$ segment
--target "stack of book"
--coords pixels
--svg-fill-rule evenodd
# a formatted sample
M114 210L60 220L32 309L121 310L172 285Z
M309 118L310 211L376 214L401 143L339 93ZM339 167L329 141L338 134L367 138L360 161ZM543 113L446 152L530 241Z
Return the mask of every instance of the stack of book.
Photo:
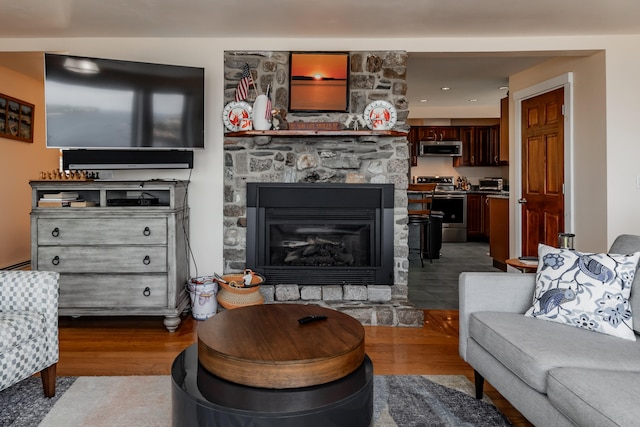
M522 256L518 258L519 260L522 264L535 266L538 265L539 262L538 257L530 256Z
M96 206L95 202L87 201L80 199L79 194L75 192L58 192L60 193L43 194L38 203L38 207L81 207Z

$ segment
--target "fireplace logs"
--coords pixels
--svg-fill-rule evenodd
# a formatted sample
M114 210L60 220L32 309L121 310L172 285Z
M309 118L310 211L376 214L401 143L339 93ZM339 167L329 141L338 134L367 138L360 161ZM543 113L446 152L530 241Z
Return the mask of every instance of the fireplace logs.
M285 256L283 262L285 265L298 266L350 266L354 264L354 255L340 242L333 241L316 236L313 237L309 236L304 242L288 241L283 242Z
M344 284L388 285L393 283L394 237L394 184L290 183L247 183L247 264L267 278L267 284L325 285Z

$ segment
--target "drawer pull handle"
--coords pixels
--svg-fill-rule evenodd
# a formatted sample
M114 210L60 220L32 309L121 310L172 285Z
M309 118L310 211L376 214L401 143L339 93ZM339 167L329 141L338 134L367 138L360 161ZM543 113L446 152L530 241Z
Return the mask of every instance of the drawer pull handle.
M52 262L52 264L57 266L58 264L59 266L60 260L59 256L54 256L54 257L51 262Z
M143 234L144 236L148 236L152 233L151 232L148 226L144 228Z
M52 234L53 237L59 237L60 233L59 228L57 227L53 229L51 234Z
M143 295L146 297L150 296L151 292L149 287L145 287L145 289L143 291Z
M147 254L143 260L143 264L145 265L149 265L150 263L150 258Z

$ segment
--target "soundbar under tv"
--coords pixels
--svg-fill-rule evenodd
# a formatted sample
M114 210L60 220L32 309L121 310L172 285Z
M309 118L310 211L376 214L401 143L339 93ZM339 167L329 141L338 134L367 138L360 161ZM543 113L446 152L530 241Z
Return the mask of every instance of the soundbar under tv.
M125 169L193 169L193 151L183 150L71 150L63 150L62 154L64 170L102 170Z

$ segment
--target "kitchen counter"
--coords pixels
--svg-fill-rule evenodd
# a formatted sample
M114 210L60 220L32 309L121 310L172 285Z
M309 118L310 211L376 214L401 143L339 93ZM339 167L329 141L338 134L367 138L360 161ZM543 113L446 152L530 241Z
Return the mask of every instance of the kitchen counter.
M499 193L486 193L488 198L503 199L509 199L509 193L507 192L501 192Z
M509 198L509 191L501 191L499 192L487 190L468 190L466 191L459 191L460 194L478 194L487 195L488 197L503 198ZM407 190L407 193L413 194L417 194L424 193L424 191L412 190ZM457 191L459 190L454 190Z

